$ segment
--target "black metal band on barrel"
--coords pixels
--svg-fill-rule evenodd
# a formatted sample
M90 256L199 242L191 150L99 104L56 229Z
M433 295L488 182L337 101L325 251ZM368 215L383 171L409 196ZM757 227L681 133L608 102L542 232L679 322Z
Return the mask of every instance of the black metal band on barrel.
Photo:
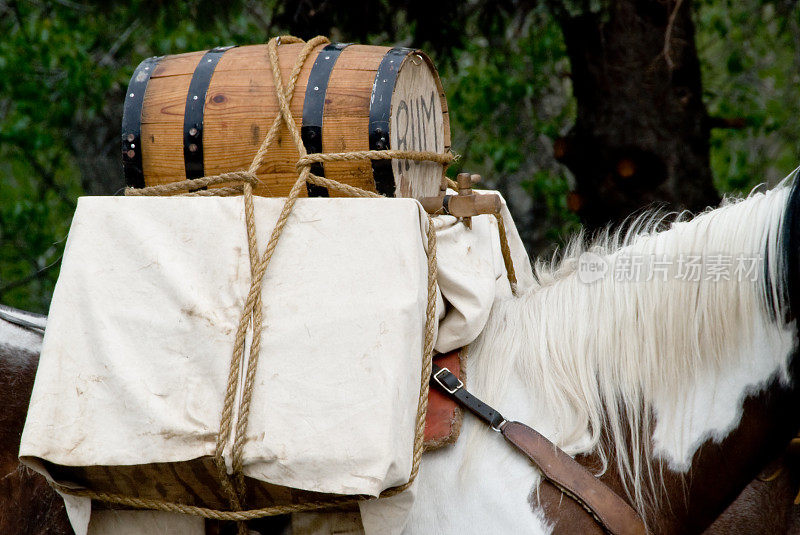
M350 43L331 43L324 47L319 53L312 67L308 80L304 100L301 136L306 150L309 154L322 152L322 127L326 94L331 74L335 64L340 54ZM307 184L307 192L309 197L329 197L328 188L312 184ZM324 176L324 166L320 163L316 163L310 168L311 173L320 176Z
M445 215L450 215L449 207L449 203L451 196L452 195L444 195L443 198L442 207L444 216Z
M207 91L213 74L217 64L222 55L233 46L215 48L206 52L196 67L191 80L186 101L183 130L183 147L186 177L191 180L205 176L203 154L203 126L204 108Z
M403 47L396 47L388 51L382 59L377 70L374 83L370 102L369 123L369 150L386 150L390 148L390 129L391 107L392 98L400 67L406 57L415 50ZM395 197L396 186L392 170L392 160L372 160L373 176L377 192L388 197Z
M126 187L145 188L142 159L141 130L141 115L146 89L151 76L161 57L151 57L142 61L135 70L130 80L125 98L123 112L121 138L122 161Z

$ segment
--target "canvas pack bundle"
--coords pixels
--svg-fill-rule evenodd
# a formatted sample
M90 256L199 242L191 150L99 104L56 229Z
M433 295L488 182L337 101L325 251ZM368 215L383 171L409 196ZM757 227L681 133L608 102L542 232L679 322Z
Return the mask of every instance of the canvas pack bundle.
M231 350L251 279L241 198L81 198L72 225L50 315L20 456L58 481L100 491L220 509L230 508L212 461L222 411ZM243 452L248 508L323 499L325 494L378 496L382 490L408 482L411 473L420 385L422 369L428 277L425 236L428 218L411 199L309 199L297 203L266 276L263 300L264 329ZM272 228L283 204L283 199L254 198L256 223L259 228ZM231 466L230 444L226 442L225 461Z

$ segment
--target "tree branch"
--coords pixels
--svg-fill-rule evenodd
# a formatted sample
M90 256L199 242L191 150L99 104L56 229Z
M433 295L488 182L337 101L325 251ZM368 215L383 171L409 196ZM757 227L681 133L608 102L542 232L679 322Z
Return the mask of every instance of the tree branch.
M744 129L747 125L746 119L742 117L734 117L730 118L726 117L709 117L709 124L710 128L727 129Z
M141 23L139 19L136 19L133 23L128 26L125 30L115 41L107 52L102 57L98 62L99 65L106 66L111 65L114 57L120 48L129 38L132 33L139 27Z
M56 3L66 7L80 11L84 11L88 12L93 10L92 6L82 4L68 0L52 0Z
M7 292L13 289L24 286L40 278L48 271L60 263L56 261L48 265L21 279L15 280L0 286L0 298Z
M22 152L24 156L43 181L46 186L52 189L63 202L73 210L76 208L76 202L72 199L64 192L62 187L57 184L55 174L50 170L44 167L30 151L30 150L17 144L17 146Z
M671 47L672 33L675 21L676 18L682 4L683 0L677 0L674 8L670 14L665 33L664 46L662 52L668 69L671 73L674 67L671 55Z

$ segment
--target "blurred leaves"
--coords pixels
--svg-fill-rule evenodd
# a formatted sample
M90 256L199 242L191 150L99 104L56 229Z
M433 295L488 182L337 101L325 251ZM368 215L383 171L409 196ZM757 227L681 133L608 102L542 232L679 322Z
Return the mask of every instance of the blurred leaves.
M537 7L528 12L524 18L508 25L500 36L484 37L477 28L465 27L466 33L475 36L466 42L464 49L455 53L455 63L441 72L444 82L451 114L454 150L464 156L450 171L453 175L462 169L481 174L485 179L481 186L500 190L508 201L522 237L531 252L542 252L553 248L571 231L577 228L577 217L566 209L566 193L570 188L570 178L565 167L554 161L552 143L567 131L575 118L575 106L570 94L569 65L560 30L544 7Z
M178 3L136 0L120 3L28 0L0 2L0 202L0 302L42 312L47 310L57 273L57 267L77 197L83 194L113 194L123 186L119 156L119 127L124 92L133 69L146 56L207 48L227 43L261 41L267 37L263 15L271 4L262 2L255 9L246 9L243 2L190 1Z
M773 185L797 166L800 135L797 120L800 110L798 87L800 80L800 12L795 1L729 0L704 0L698 3L696 20L698 52L702 63L705 100L710 116L743 119L745 126L740 129L713 129L711 140L711 163L717 188L721 191L748 191L763 182Z
M572 183L568 171L553 159L553 145L571 126L577 112L571 95L570 70L561 33L550 12L563 9L572 14L603 11L606 0L444 0L437 2L410 0L363 2L352 0L234 0L229 2L141 0L109 3L80 0L0 0L0 302L43 312L47 310L75 201L82 194L115 194L122 186L118 136L124 92L134 68L144 57L207 49L218 45L259 43L284 32L307 38L322 32L337 40L375 44L420 46L430 52L439 68L450 104L454 150L463 156L450 173L463 169L484 175L484 186L501 189L508 199L520 230L533 254L547 250L576 228L576 218L565 206ZM701 0L695 3L698 50L702 63L706 102L712 117L743 120L744 128L712 130L712 168L720 191L745 191L765 179L773 183L795 167L800 130L797 125L800 66L800 12L795 1L731 0Z

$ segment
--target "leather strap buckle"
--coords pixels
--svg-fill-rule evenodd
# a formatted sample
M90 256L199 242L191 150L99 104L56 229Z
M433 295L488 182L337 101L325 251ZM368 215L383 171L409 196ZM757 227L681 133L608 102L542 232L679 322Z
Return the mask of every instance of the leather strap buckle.
M445 390L450 394L453 394L464 386L462 381L455 376L449 369L443 367L433 375L433 379ZM458 383L456 384L453 383L453 378ZM444 374L443 378L439 377ZM452 386L448 385L449 382Z
M504 428L508 422L504 417L501 422L495 426L496 425L490 424L490 428L495 431L499 433L502 433Z

